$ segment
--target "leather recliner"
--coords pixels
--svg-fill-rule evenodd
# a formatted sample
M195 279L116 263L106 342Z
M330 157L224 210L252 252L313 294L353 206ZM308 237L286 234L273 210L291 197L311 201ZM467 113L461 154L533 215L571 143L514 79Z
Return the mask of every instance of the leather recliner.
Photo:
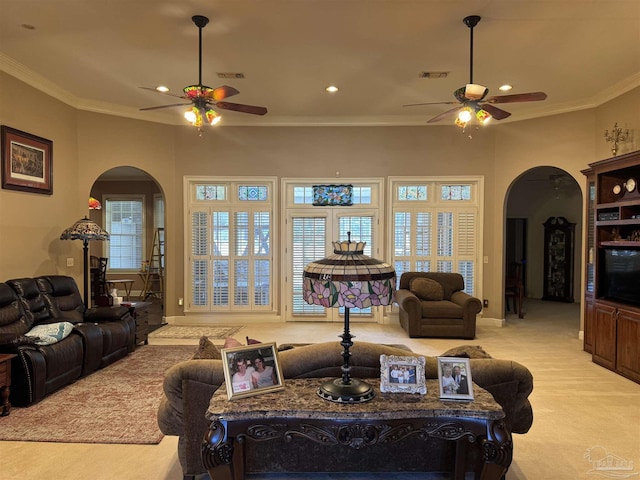
M49 394L76 380L125 356L135 348L135 322L126 307L105 308L85 310L78 288L73 278L64 276L45 276L47 277L14 279L0 284L0 352L16 353L16 357L12 361L12 384L10 402L17 406L27 406L40 400ZM67 337L51 345L36 345L34 338L24 336L33 326L64 321L74 323L74 329Z

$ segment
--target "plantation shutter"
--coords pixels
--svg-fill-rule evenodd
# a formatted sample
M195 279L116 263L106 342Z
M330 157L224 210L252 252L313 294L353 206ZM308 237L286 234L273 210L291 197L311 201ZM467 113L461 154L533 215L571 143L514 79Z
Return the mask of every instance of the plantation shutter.
M293 278L291 280L293 300L292 304L293 314L324 314L324 307L317 305L310 305L303 298L303 274L304 268L309 262L326 257L326 227L327 219L323 215L322 217L292 217L292 273Z

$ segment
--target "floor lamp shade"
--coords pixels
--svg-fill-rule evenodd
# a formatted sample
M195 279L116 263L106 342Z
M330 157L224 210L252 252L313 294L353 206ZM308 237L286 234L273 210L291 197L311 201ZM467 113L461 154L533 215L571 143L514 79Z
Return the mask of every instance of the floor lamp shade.
M88 296L88 275L87 271L88 265L88 242L94 240L102 241L109 240L109 233L104 230L97 224L86 217L84 217L73 225L65 230L60 237L61 240L83 240L83 259L84 301L85 307L89 309Z
M349 349L353 344L349 328L349 308L364 308L389 305L394 301L396 278L395 271L392 266L364 254L365 242L353 242L349 241L333 242L334 253L326 258L312 262L303 269L303 298L307 303L332 308L344 307L344 332L341 336L344 349L342 355L344 359L342 378L326 382L319 387L317 392L322 398L339 403L358 403L370 400L374 395L372 387L364 382L350 378L349 359L351 355Z

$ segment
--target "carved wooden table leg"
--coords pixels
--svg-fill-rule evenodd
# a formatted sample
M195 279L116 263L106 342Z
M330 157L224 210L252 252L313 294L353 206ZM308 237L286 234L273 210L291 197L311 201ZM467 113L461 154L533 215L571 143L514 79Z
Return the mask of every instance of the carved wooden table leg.
M483 455L485 462L480 480L501 479L505 475L512 461L513 450L513 446L511 434L502 421L488 422L487 427L487 437L480 440L483 451Z
M238 480L244 478L244 472L239 472L235 469L233 460L234 454L233 441L228 441L226 427L221 421L215 420L211 424L203 440L202 447L202 457L204 465L213 480L226 479ZM241 477L236 476L241 473Z

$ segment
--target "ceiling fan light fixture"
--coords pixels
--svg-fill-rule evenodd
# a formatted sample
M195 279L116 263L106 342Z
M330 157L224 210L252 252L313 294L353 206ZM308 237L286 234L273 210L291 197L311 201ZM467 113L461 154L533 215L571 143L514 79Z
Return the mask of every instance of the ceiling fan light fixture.
M202 125L202 116L199 110L196 106L192 106L185 111L184 116L185 119L194 126L199 127Z
M457 119L461 122L466 124L467 123L473 118L473 112L471 108L469 107L464 107L458 114L458 115Z
M488 123L491 120L492 116L485 110L480 108L480 109L476 111L476 115L475 115L478 122L484 125Z
M471 83L466 85L465 90L465 97L469 100L481 100L488 92L488 90L484 85L474 84Z
M206 111L205 116L206 120L208 124L213 125L211 126L218 124L221 120L222 117L218 114L212 109L210 108Z

